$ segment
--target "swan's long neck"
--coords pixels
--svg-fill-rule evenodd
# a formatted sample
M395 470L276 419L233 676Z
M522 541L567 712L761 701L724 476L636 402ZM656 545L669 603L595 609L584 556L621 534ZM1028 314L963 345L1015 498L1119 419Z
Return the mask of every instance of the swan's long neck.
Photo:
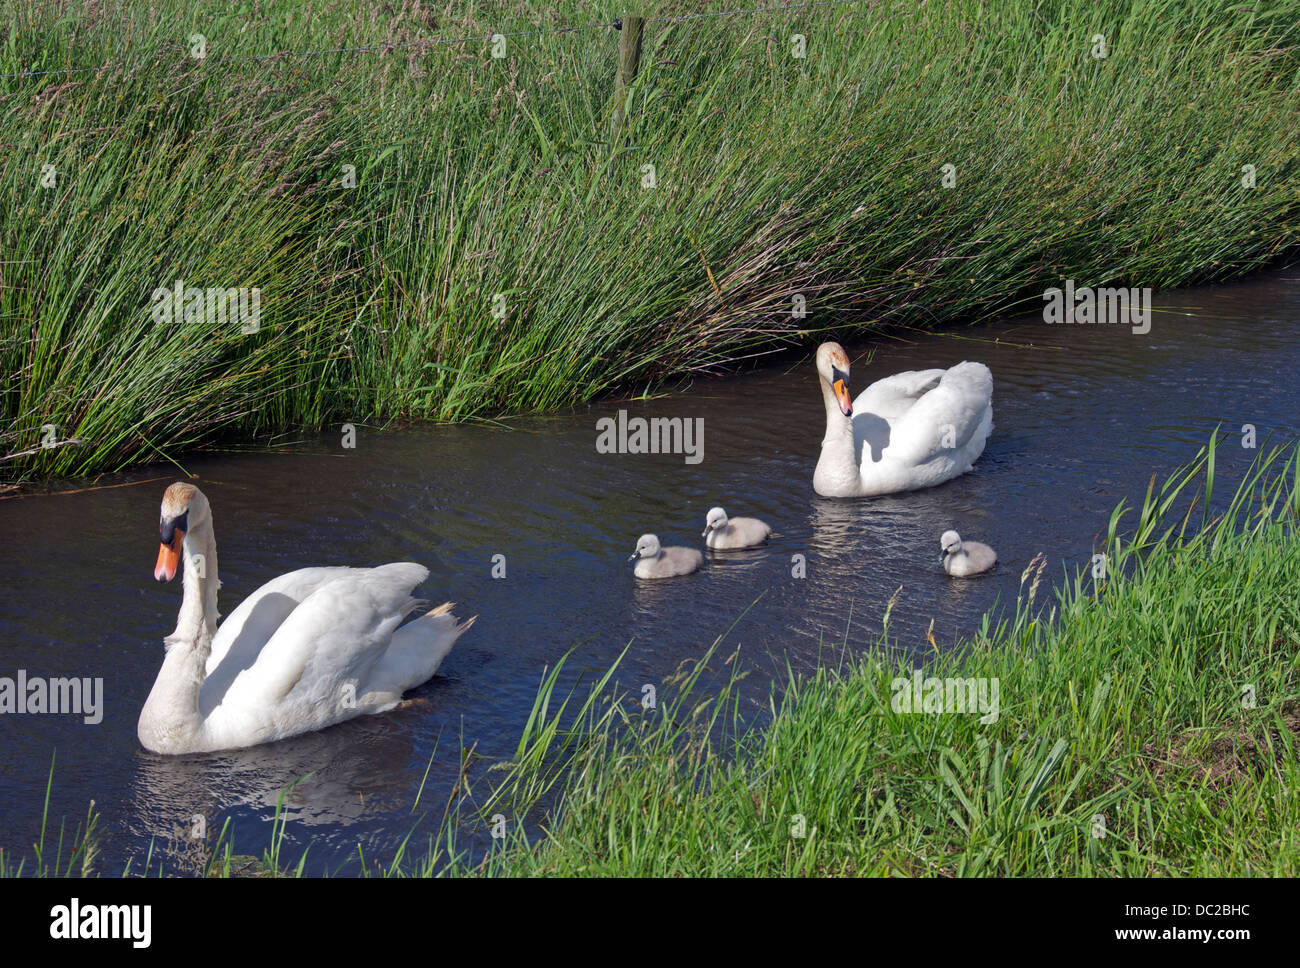
M217 609L218 571L215 538L209 517L193 531L186 533L184 540L184 560L182 566L183 597L173 638L180 636L196 642L205 637L210 650L210 640L215 631L219 615Z
M860 470L857 462L852 421L841 411L833 389L826 379L819 380L826 413L826 429L820 457L815 471L814 485L818 493L828 496L854 496L862 491Z
M218 586L215 540L209 518L185 536L182 569L183 596L175 631L165 639L166 651L162 667L142 710L138 726L139 737L147 748L162 753L190 751L195 748L197 735L203 730L199 698L218 618L216 598Z

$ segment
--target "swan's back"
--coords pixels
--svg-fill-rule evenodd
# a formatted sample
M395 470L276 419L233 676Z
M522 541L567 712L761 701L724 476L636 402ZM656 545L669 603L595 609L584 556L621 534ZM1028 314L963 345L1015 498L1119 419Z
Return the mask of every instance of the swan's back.
M241 631L247 638L257 609L284 609L292 591L302 591L310 581L316 586L293 607L246 667L233 669L233 677L204 719L205 730L235 745L250 745L322 728L361 714L381 712L397 704L403 692L429 679L469 622L458 625L447 604L399 629L399 624L420 602L409 593L429 575L426 567L406 561L372 568L308 569L281 578L294 580L267 591L274 581L255 594L261 604L255 602L218 669L218 676L247 645L238 639Z
M369 571L371 569L337 566L304 568L278 576L262 585L239 604L233 612L222 621L213 638L211 650L206 665L206 673L210 678L221 667L234 665L241 669L251 665L264 645L294 609L321 586L347 574Z
M911 371L888 377L869 386L854 404L853 425L864 495L892 493L933 486L969 471L982 453L992 429L992 376L987 366L977 362L963 362L947 370Z
M876 381L863 390L853 402L854 413L865 410L889 421L903 417L921 397L938 386L947 371L943 369L929 369L918 371L905 371L888 376Z

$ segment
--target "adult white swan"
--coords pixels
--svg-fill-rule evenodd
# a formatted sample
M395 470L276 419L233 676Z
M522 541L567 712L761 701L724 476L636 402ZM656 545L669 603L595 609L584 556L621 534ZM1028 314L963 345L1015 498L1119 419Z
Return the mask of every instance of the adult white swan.
M879 495L933 486L969 471L983 450L992 428L992 376L986 365L965 361L952 368L902 372L870 384L852 403L849 393L849 359L843 348L833 341L820 345L816 360L826 412L826 431L813 482L816 493L829 497L853 497Z
M297 570L271 580L252 594L217 629L217 559L209 501L195 486L180 481L167 488L161 504L160 549L155 572L157 580L172 580L184 552L183 597L175 631L165 639L165 659L137 723L141 745L158 753L175 754L241 748L317 730L358 715L383 712L397 705L404 691L430 679L456 640L474 621L458 624L448 603L398 629L399 622L420 603L409 593L429 575L427 569L416 563L395 563L372 568L320 567Z

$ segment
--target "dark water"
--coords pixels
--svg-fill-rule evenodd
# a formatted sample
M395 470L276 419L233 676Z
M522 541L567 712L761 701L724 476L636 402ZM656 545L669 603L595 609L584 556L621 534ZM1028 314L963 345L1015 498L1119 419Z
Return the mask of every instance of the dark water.
M568 680L600 674L632 642L618 678L631 691L662 680L729 630L727 649L742 647L750 696L759 700L787 662L804 672L846 639L852 649L876 648L886 602L902 586L890 629L896 647L924 653L928 625L943 647L974 629L987 608L1015 601L1022 569L1038 551L1047 555L1050 582L1087 562L1115 504L1193 457L1216 425L1289 442L1300 428L1300 272L1286 271L1233 286L1156 294L1153 330L1140 337L1124 326L1045 326L1038 317L878 344L870 365L852 345L854 392L888 373L981 359L995 375L995 431L974 472L935 489L870 501L819 499L810 485L825 422L814 370L806 359L739 377L699 380L686 392L649 403L596 405L574 414L490 426L422 428L390 433L362 427L351 451L336 433L284 453L205 457L186 462L213 503L224 612L277 573L305 566L418 560L432 572L418 593L480 619L406 708L269 746L224 755L162 758L139 748L134 725L162 658L161 637L173 628L181 589L152 580L159 499L174 470L152 467L127 480L167 479L133 486L0 501L0 675L104 677L105 711L98 726L72 716L0 716L0 846L22 856L36 839L50 758L58 751L50 817L79 821L93 797L106 835L100 870L115 874L196 812L231 821L237 850L257 854L268 845L279 791L311 772L288 796L287 855L312 842L309 871L347 870L358 846L384 860L429 809L435 823L455 779L462 745L486 757L470 776L476 793L487 790L483 764L509 756L545 668L573 648ZM651 585L635 583L626 559L642 531L656 531L664 542L698 545L706 511L712 504L769 521L778 535L763 549L713 558L697 576ZM689 466L681 456L598 455L595 422L622 407L633 416L704 417L704 462ZM993 576L970 582L950 581L940 568L938 536L949 527L995 546L1002 562ZM1254 453L1232 442L1219 457L1228 477L1243 470ZM492 556L506 558L507 578L492 579ZM806 578L790 575L795 553L806 558ZM428 767L422 806L411 809Z

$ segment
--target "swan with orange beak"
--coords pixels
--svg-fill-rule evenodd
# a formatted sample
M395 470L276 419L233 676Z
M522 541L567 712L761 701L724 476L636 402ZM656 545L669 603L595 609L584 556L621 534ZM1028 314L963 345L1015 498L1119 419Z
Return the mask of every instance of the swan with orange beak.
M473 619L458 624L449 602L403 625L403 620L422 603L410 594L428 576L426 567L410 561L365 568L325 567L298 569L271 580L252 593L217 627L218 568L211 510L206 496L190 483L177 482L165 491L160 514L160 546L154 577L165 582L182 573L183 594L175 631L166 637L162 667L141 712L137 729L141 744L155 753L176 754L242 748L320 729L362 714L381 713L397 706L404 692L428 680Z
M901 372L872 383L854 400L850 394L850 360L840 343L828 342L818 347L816 362L826 415L826 429L813 481L815 492L825 497L858 497L882 495L934 486L971 470L992 431L992 377L987 365L965 361L951 368Z

